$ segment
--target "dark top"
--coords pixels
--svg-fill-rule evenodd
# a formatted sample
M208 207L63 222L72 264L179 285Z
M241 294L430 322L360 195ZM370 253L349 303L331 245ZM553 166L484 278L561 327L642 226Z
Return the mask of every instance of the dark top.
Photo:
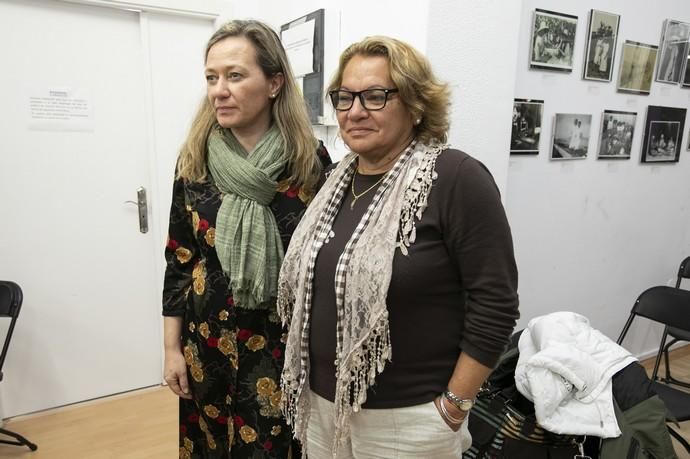
M493 368L506 345L518 317L517 274L510 230L495 182L484 164L458 150L446 150L438 157L435 170L438 174L429 196L429 205L416 225L416 241L410 246L408 258L397 249L394 256L392 277L387 300L393 356L368 393L366 408L390 408L411 406L431 401L446 388L461 350L485 365ZM310 386L317 394L333 402L335 393L336 319L334 275L338 259L375 193L375 188L359 198L351 211L352 194L350 189L334 222L334 236L321 250L316 261L310 334ZM382 177L356 174L354 191L359 195Z

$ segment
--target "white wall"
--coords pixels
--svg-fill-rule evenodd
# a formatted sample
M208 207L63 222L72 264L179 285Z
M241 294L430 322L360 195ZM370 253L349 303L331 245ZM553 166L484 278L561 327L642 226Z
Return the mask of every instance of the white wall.
M516 44L521 24L516 19L520 13L520 1L478 0L458 2L451 0L431 0L429 15L427 55L441 78L450 83L453 92L450 143L482 161L491 171L505 201L508 160L506 152L510 141L510 131L504 127L510 127L517 55Z
M651 4L645 0L592 0L585 3L574 0L524 0L521 14L515 97L545 99L543 127L539 156L511 156L508 178L507 207L512 226L520 275L522 327L533 317L556 310L572 310L588 316L594 326L615 340L637 295L649 286L672 283L681 259L690 254L690 153L686 152L688 128L684 128L683 146L679 164L640 164L640 153L647 104L690 108L690 91L677 86L653 82L650 96L627 95L615 92L621 45L627 39L658 45L664 18L690 21L690 2L663 0ZM528 57L532 15L537 7L579 16L574 58L574 72L567 74L528 70ZM614 83L601 83L581 80L589 8L622 14L614 68ZM593 114L589 157L584 160L553 162L548 159L554 114L560 112ZM618 161L595 159L602 113L604 109L636 111L638 115L631 160ZM657 334L646 327L636 327L624 344L635 353L645 353L657 346Z

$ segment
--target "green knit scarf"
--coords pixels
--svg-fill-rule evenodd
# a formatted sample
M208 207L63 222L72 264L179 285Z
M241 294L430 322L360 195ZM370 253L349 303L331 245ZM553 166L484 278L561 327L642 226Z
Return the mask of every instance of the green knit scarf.
M264 309L273 306L276 295L278 275L284 252L275 217L269 206L277 191L277 178L285 169L287 162L284 152L284 142L279 130L274 124L259 141L251 154L240 144L230 130L218 127L213 129L208 139L208 165L211 176L223 196L216 222L215 248L223 271L229 278L236 306L253 309Z

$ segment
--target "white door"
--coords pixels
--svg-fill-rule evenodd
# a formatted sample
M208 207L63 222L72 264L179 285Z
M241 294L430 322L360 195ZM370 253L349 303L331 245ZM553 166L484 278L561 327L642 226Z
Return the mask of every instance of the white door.
M145 45L151 38L139 13L43 0L0 0L0 198L0 278L16 281L24 289L24 303L4 369L5 379L0 386L4 416L11 416L161 383L161 320L160 316L161 252L166 209L158 208L161 195L168 194L169 183L157 184L159 176L171 176L174 153L162 159L155 154L158 129L154 120L155 87L150 80L155 76ZM65 108L68 120L37 119L46 115L35 108L32 116L29 104L46 95L65 97L81 107L54 108L48 118ZM137 187L146 187L150 204L156 209L146 234L140 233L137 207L124 202L137 200ZM190 110L183 105L179 116L189 118Z

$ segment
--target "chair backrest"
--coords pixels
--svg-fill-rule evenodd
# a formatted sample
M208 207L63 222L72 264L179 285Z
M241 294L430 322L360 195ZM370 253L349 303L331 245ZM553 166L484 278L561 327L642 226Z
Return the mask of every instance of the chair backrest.
M678 289L666 286L656 286L644 291L638 298L631 312L657 322L687 331L690 331L690 291Z
M9 281L0 281L0 317L18 317L21 307L23 299L22 289L16 283Z
M630 315L626 324L617 341L618 344L621 344L635 316L641 316L664 325L674 327L686 331L690 331L690 291L666 286L658 286L647 289L641 294L640 294L632 308Z
M675 287L679 288L683 278L690 279L690 256L682 261L679 268L677 280Z
M0 317L10 317L11 321L8 329L0 356L0 382L3 378L2 368L8 351L9 345L14 329L16 321L19 315L23 299L23 294L21 289L16 283L9 281L0 281Z

